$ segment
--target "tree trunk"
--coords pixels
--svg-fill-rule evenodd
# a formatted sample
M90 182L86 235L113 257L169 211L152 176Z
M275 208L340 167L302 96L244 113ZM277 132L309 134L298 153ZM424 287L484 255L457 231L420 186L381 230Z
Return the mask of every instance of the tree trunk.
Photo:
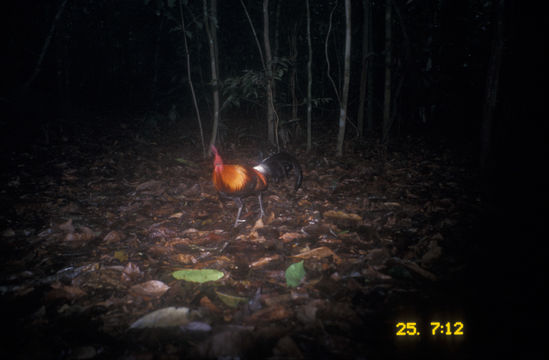
M160 67L159 68L160 61L159 63L160 57L160 45L162 38L162 30L165 20L165 16L161 16L158 26L154 47L153 64L153 75L150 92L150 99L155 102L157 101L158 91L158 85L159 73Z
M312 147L312 51L311 32L311 28L310 7L309 0L306 0L307 30L308 57L307 68L307 97L306 101L307 111L307 151L310 151Z
M263 39L265 54L265 74L266 78L267 108L267 117L268 139L269 142L278 146L278 140L276 134L275 114L274 107L273 91L272 60L271 47L270 42L269 19L269 0L263 0Z
M67 3L68 0L63 0L58 8L55 16L50 27L50 29L44 41L41 52L38 59L33 72L24 84L22 88L23 92L27 91L30 86L36 78L40 72L43 61L49 47L55 31L57 23L59 20Z
M496 20L494 26L494 32L487 73L482 123L481 124L481 139L480 162L480 168L483 173L487 172L491 158L492 138L493 119L497 101L499 82L499 78L504 42L504 14L505 0L498 0L495 5L496 9Z
M218 67L216 35L217 14L216 9L216 0L211 0L210 10L210 15L208 15L208 11L207 0L203 0L203 11L205 28L208 38L210 57L210 62L213 103L213 117L212 132L209 146L214 145L216 140L219 122L219 108L220 104L219 95L218 72Z
M291 120L293 121L297 119L298 115L298 99L296 91L297 89L297 60L298 56L297 39L297 26L295 26L289 38L289 58L291 66L289 72L289 88L291 100Z
M281 5L282 1L280 0L276 2L275 19L274 47L272 52L272 56L275 60L279 57L280 41L280 25L281 25L280 21ZM273 99L277 99L277 83L273 79L272 86ZM271 70L273 74L277 72L277 63L275 62L272 67Z
M370 27L370 0L363 0L363 18L362 41L362 63L360 87L359 102L359 107L358 111L357 122L359 137L363 139L364 133L364 124L365 106L367 99L368 81L369 63L368 59L369 51L369 45L370 35L369 31Z
M206 157L206 151L205 147L203 131L201 118L196 96L192 79L191 73L190 55L187 40L183 11L182 4L182 0L179 0L179 7L181 22L182 27L181 28L184 40L184 44L186 56L187 73L188 81L191 92L193 102L197 118L200 134L200 138L202 146L203 153L203 157Z
M388 139L390 129L392 124L391 109L391 81L392 47L391 31L392 23L391 0L386 0L385 11L385 80L383 120L382 137L382 142L385 143Z
M344 80L342 92L341 104L339 120L339 131L338 135L336 155L341 157L343 154L343 148L345 133L347 111L348 93L349 91L350 75L351 41L351 7L350 0L345 0L345 12L346 24L345 39L344 62Z
M71 8L69 5L69 9L64 13L70 12L59 20L59 25L56 31L55 41L56 45L56 67L57 89L58 109L62 117L68 117L72 113L71 78L71 64L70 47L72 28Z

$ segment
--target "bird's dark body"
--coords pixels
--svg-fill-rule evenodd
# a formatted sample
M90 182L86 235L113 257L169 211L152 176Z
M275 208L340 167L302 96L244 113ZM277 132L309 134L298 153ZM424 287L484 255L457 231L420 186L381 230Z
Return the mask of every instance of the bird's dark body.
M302 180L302 170L298 161L291 155L285 152L281 152L265 158L258 166L253 168L260 171L259 168L263 169L263 174L276 182L280 181L291 176L290 172L293 170L296 178L296 182L294 188L295 191L301 186Z

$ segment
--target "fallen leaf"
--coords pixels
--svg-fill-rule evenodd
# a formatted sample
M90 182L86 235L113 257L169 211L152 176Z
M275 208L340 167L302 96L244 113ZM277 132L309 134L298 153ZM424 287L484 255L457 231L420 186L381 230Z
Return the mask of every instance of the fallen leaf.
M214 359L242 359L252 346L253 342L253 326L230 326L219 332L212 335L198 345L197 348L198 353L201 358Z
M303 264L303 260L301 261L293 264L289 266L286 270L285 274L287 286L292 287L297 287L301 282L305 275L305 272Z
M285 336L280 338L277 343L273 350L274 357L279 358L303 359L304 357L295 341L289 336Z
M11 237L15 236L15 231L13 229L9 228L7 229L6 229L2 232L2 236L5 237Z
M264 224L262 218L259 218L255 223L252 229L254 230L263 228L264 226Z
M76 299L86 295L86 292L81 289L77 287L72 286L64 285L59 282L51 283L52 290L47 294L47 299L57 299L61 298L70 299Z
M182 280L201 283L211 281L215 281L222 278L225 274L223 272L213 269L188 269L186 270L179 270L172 273L173 277L179 280Z
M431 240L429 244L427 252L423 255L421 259L421 263L424 265L434 261L435 260L439 258L442 254L442 249L438 244L437 240Z
M114 252L114 258L118 260L120 263L124 263L128 260L128 256L126 252L122 250L118 250Z
M304 305L297 308L296 318L304 324L306 325L313 324L317 319L317 311L325 306L325 300L316 299L308 302Z
M197 263L197 259L192 255L188 254L174 254L172 257L174 261L184 264L193 264Z
M244 303L248 301L248 299L244 297L241 297L228 294L217 291L215 291L220 300L226 305L230 307L235 308L241 303Z
M419 265L412 261L393 257L393 258L390 259L391 263L398 264L403 266L407 269L412 271L430 280L435 281L436 281L437 277L436 275L420 267Z
M199 305L200 303L200 306L209 310L213 312L218 314L222 312L207 296L203 296L200 300Z
M157 298L163 295L170 287L161 281L155 280L151 280L146 282L134 285L130 288L130 292L137 295L142 296L148 297Z
M143 316L130 325L130 329L145 328L155 328L170 327L183 326L191 322L191 313L188 307L169 307L165 308L159 309Z
M184 164L184 165L192 167L196 167L198 165L192 161L181 158L176 158L175 160L180 163Z
M342 262L341 258L333 252L330 248L323 246L311 250L305 251L296 255L291 256L295 258L306 259L319 259L331 256L336 264L338 264Z
M384 264L391 256L390 251L385 248L377 248L371 250L367 252L366 260L368 261L368 265L375 266L379 266Z
M253 262L248 266L251 268L258 268L263 266L273 261L281 259L279 258L281 257L277 254L276 254L272 256L263 257Z
M140 269L139 266L129 261L122 271L121 278L122 281L127 282L132 282L136 279L140 278L144 275L143 274Z
M302 233L296 232L290 232L282 234L279 238L284 242L282 243L287 243L298 239L306 237L306 235Z
M268 307L257 311L247 318L245 320L246 323L252 324L257 322L260 323L266 323L279 320L283 320L289 318L293 316L293 311L289 307L280 305L278 306Z
M152 189L157 189L162 186L162 182L157 180L150 180L140 184L136 187L136 191L140 191Z
M323 216L327 218L332 218L344 220L349 220L358 222L362 221L362 219L359 215L352 213L346 213L342 211L338 211L330 210L325 212L324 212Z
M108 244L118 242L122 240L123 238L123 234L115 230L111 230L102 240Z
M75 229L72 223L72 218L70 219L64 223L59 225L59 229L65 232L69 233L73 233L75 230Z

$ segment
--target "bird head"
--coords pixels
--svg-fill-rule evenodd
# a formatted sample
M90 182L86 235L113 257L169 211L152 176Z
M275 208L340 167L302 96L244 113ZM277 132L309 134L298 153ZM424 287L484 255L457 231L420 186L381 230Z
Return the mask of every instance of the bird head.
M214 166L215 170L223 171L223 161L214 145L213 146L212 144L211 149L215 157L214 160Z

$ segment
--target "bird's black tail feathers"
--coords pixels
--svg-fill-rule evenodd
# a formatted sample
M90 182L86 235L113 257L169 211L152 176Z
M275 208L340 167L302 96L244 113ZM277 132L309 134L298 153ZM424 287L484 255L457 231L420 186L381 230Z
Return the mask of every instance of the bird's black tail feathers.
M301 186L302 180L302 169L296 158L287 153L281 152L265 158L255 169L265 175L277 182L285 178L290 176L290 172L293 170L296 178L295 189L296 190Z

